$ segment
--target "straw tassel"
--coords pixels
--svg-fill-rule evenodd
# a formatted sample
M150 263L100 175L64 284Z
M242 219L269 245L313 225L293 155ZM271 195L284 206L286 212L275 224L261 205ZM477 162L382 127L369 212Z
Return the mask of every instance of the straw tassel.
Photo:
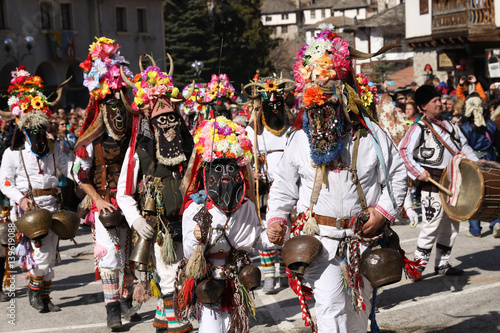
M205 277L207 273L207 266L205 258L201 249L201 246L198 244L196 247L194 252L192 253L186 266L186 274L188 277L192 277L196 280L199 280Z
M163 242L163 244L161 250L161 255L162 259L167 266L172 265L176 262L177 258L176 251L175 253L174 247L173 240L167 228Z

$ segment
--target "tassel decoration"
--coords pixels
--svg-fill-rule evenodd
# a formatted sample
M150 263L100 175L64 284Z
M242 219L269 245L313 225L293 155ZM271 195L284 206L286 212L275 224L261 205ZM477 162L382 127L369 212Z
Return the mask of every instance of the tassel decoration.
M305 214L304 215L306 219L306 221L303 227L303 232L307 235L314 236L312 235L319 234L320 230L319 231L319 226L311 211L312 210L307 210Z
M172 265L176 262L177 258L177 256L174 247L173 240L168 230L168 228L165 233L165 236L163 241L163 245L161 248L161 256L163 261L167 266Z
M141 304L143 304L149 300L151 296L148 291L146 285L147 284L143 281L142 281L134 286L133 297L133 302Z
M196 247L194 252L192 253L186 266L186 276L191 277L197 280L203 279L207 274L207 264L200 245L198 244Z
M250 333L250 325L248 316L245 310L245 306L242 303L241 295L239 293L235 293L233 297L233 309L231 313L230 324L228 331L228 333Z
M421 278L421 271L417 268L423 266L422 262L422 259L418 259L413 261L408 259L405 254L404 250L400 248L399 252L403 260L403 265L405 274L407 278L411 278L415 280Z
M159 299L161 298L161 291L158 283L154 278L150 280L151 296L156 298Z

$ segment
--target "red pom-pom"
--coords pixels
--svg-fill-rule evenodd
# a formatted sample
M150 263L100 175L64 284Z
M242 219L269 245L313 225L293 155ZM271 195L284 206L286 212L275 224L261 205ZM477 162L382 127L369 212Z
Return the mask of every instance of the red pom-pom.
M81 146L83 147L78 148L77 153L76 152L77 157L84 159L84 158L88 158L89 156L87 151L85 147Z

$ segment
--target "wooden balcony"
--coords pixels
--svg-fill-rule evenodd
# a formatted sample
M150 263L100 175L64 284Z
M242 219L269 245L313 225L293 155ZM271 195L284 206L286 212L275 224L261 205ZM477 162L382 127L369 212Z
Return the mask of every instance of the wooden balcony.
M432 2L432 35L444 33L460 33L466 31L468 35L479 33L483 31L495 28L494 7L494 0L436 0Z

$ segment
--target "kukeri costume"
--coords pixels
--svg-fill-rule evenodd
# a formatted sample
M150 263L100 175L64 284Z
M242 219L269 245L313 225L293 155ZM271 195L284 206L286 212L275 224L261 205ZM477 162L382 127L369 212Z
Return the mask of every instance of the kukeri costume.
M446 148L441 139L452 149L456 152L460 151L465 154L467 158L476 162L478 159L460 129L449 121L429 118L425 116L418 122L411 126L398 148L408 170L408 175L414 180L427 169L434 181L440 181L441 174L454 154ZM421 259L423 266L419 267L422 272L428 263L431 251L435 241L437 250L435 261L435 273L458 274L462 272L451 267L449 263L452 248L459 229L459 222L453 220L445 214L439 195L438 188L430 182L421 182L422 191L423 225L419 237L415 254L415 259ZM415 94L415 101L419 106L428 104L434 97L440 97L439 93L433 86L421 86ZM431 128L436 132L432 133Z
M154 65L141 70L134 82L127 80L133 88L135 98L132 107L138 114L134 124L138 130L137 141L132 140L124 161L118 185L117 200L128 222L137 232L137 240L130 258L138 264L137 270L145 272L145 279L135 288L146 288L145 293L159 298L153 325L157 332L186 332L191 330L192 326L188 320L177 320L174 314L172 302L173 297L175 272L182 257L181 217L179 213L182 203L182 196L179 187L193 148L192 138L177 108L178 103L183 102L190 97L194 89L194 83L185 98L173 84L172 76L161 71L150 57ZM133 299L140 303L146 301L148 297L141 299ZM135 201L136 192L140 201Z
M0 189L9 199L12 207L11 214L11 219L17 223L24 222L27 217L31 220L39 220L41 228L37 229L28 223L16 226L27 236L31 237L31 243L24 238L16 250L17 255L21 256L20 263L21 268L29 270L28 300L34 308L43 312L60 311L60 309L50 301L50 294L51 282L55 275L54 268L56 261L59 236L51 229L52 223L52 213L59 209L57 169L67 177L71 177L71 162L61 150L59 145L47 139L46 129L49 124L48 118L51 114L48 102L42 91L43 83L39 76L30 76L23 65L13 72L10 89L9 108L13 115L18 118L16 133L25 136L26 140L15 139L12 147L4 152L0 172L2 176L0 183ZM51 104L59 102L62 85L58 90L58 99ZM26 204L29 200L35 207ZM25 208L24 212L21 206Z
M86 111L84 126L75 148L74 173L82 183L82 187L87 194L81 205L89 210L85 218L87 223L91 225L94 242L94 254L96 262L96 275L100 274L102 280L108 327L117 328L122 326L121 315L125 315L132 306L133 277L128 259L131 243L131 231L120 212L116 199L116 190L121 167L130 138L130 131L127 127L126 109L122 100L125 96L121 90L127 86L121 77L119 69L121 65L128 64L118 51L119 45L107 38L101 36L92 46L87 60L80 65L84 71L84 84L89 90L91 98ZM140 316L136 314L130 319L134 321L140 320ZM99 208L96 202L104 200L107 204L99 202ZM125 67L126 72L131 75L130 71Z
M186 187L183 218L184 258L177 274L177 283L183 287L176 293L175 303L177 315L184 317L194 316L200 320L199 332L249 332L249 314L254 314L253 303L248 292L260 285L260 271L251 264L248 253L253 248L264 248L273 246L268 240L256 214L255 206L251 199L253 195L251 174L247 165L251 159L251 142L245 135L245 129L221 116L213 120L204 121L198 129L194 138L196 150L183 183ZM200 230L201 238L195 236L195 230Z
M288 108L285 104L284 94L290 92L295 89L295 82L291 80L272 78L265 78L246 85L242 90L246 97L256 102L257 106L254 110L253 120L246 129L248 135L257 154L257 158L254 164L254 169L263 176L256 185L256 191L257 201L263 206L259 208L262 216L262 210L266 208L266 201L260 198L266 198L274 179L274 173L286 147L287 139L286 133L292 121L292 117ZM263 289L267 293L274 293L275 258L277 254L280 267L279 271L280 287L288 287L288 279L285 272L286 267L281 255L281 249L258 249L265 279ZM247 93L248 88L253 88L254 93Z
M292 134L274 176L274 182L269 193L267 219L269 231L275 223L286 225L291 210L296 205L299 219L292 226L292 238L284 243L283 255L289 269L295 271L291 276L291 287L299 295L305 324L316 330L304 299L308 290L302 287L302 276L311 285L316 303L317 328L319 332L366 332L368 316L373 305L369 303L371 287L360 271L360 257L365 250L375 244L382 234L369 238L362 233L365 224L374 228L381 227L394 220L406 194L406 170L391 140L379 126L373 123L364 107L361 91L357 93L351 71L351 59L360 55L336 34L328 30L323 30L310 45L305 45L297 54L299 59L294 65L294 73L297 84L298 98L302 99L303 106L295 124L300 129ZM296 238L315 243L319 250L304 272L304 267L296 269L287 260L287 244Z

